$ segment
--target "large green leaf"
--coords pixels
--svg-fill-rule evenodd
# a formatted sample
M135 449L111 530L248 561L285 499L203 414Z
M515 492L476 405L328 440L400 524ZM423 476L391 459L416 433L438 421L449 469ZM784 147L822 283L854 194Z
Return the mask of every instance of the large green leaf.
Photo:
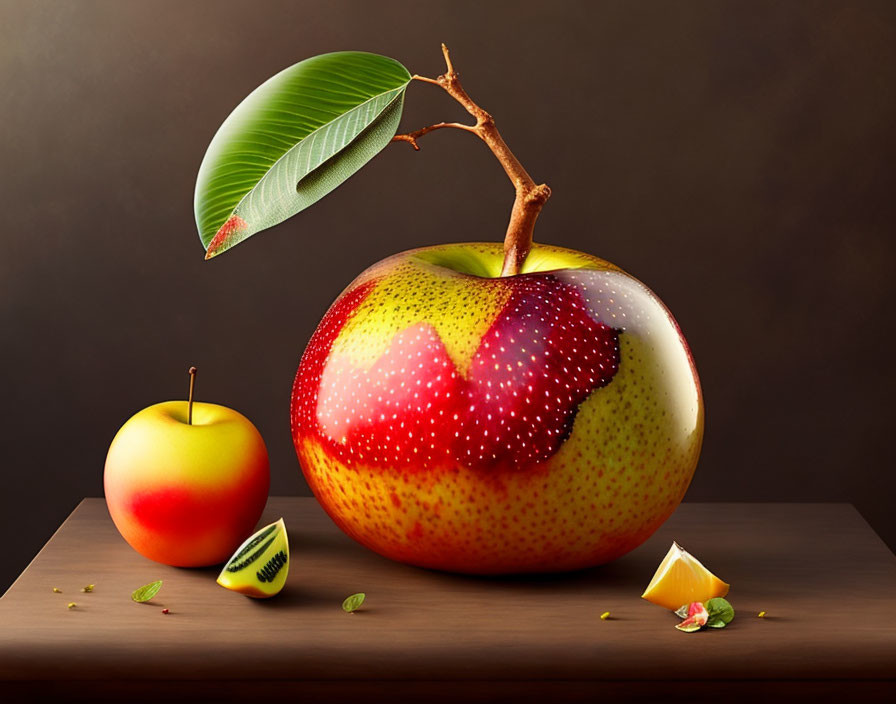
M383 56L361 52L338 52L310 58L280 72L253 91L225 120L209 145L197 178L194 206L197 228L209 259L262 230L284 221L335 189L387 145L397 130L410 73L398 62Z

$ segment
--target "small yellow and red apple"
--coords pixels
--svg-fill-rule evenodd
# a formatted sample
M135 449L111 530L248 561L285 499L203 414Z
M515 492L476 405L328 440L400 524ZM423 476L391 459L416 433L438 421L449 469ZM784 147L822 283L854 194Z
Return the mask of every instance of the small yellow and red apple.
M304 475L321 505L348 535L387 557L421 566L474 574L568 570L606 563L640 545L675 510L689 485L699 456L703 431L703 404L698 378L687 344L669 311L647 287L609 262L580 252L535 243L517 276L500 276L505 253L499 243L466 243L411 250L383 260L362 273L332 305L309 342L297 373L292 396L292 434Z
M255 426L241 413L220 405L192 401L192 381L196 370L192 368L190 401L171 401L155 404L138 412L123 425L112 442L106 460L104 478L105 494L110 514L121 535L137 552L155 561L174 566L193 567L221 564L230 557L234 549L254 530L266 502L269 486L269 462L265 443Z

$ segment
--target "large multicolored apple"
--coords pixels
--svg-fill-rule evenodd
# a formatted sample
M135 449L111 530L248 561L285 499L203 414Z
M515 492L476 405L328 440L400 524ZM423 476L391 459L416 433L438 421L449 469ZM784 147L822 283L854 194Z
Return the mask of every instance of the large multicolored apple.
M568 570L606 563L638 546L675 510L690 483L699 455L703 431L703 406L698 378L687 344L670 312L648 288L610 263L579 252L534 244L519 275L500 276L504 255L501 244L450 244L413 250L383 260L360 275L331 306L308 345L299 367L292 395L292 435L305 476L320 504L349 536L387 557L421 566L470 573L501 573Z
M184 567L210 566L226 561L237 547L255 528L266 502L269 485L269 461L264 441L254 425L236 410L210 403L192 403L192 411L187 401L170 401L149 406L131 417L117 433L108 451L104 476L105 494L111 517L122 536L133 548L146 557L165 564Z
M268 79L239 104L213 137L198 173L194 202L197 226L208 260L305 209L337 187L394 140L418 149L422 136L447 128L473 134L491 150L513 185L515 196L503 244L461 244L417 249L385 259L360 275L331 306L307 347L292 390L292 436L305 476L322 506L348 535L388 557L426 567L475 573L571 570L610 561L640 544L674 511L690 482L699 454L703 431L703 408L698 378L686 342L668 310L644 285L612 265L590 255L533 243L535 223L552 190L544 183L536 183L504 141L493 117L465 92L446 45L441 45L446 71L435 78L413 73L391 58L362 52L339 52L308 58ZM463 108L476 123L440 122L398 135L405 92L412 81L441 88Z

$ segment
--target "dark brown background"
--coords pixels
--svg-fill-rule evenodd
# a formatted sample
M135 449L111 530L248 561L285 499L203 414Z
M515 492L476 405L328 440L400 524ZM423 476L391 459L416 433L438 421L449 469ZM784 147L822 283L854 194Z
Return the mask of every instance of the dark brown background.
M460 131L429 135L420 154L395 144L333 194L299 216L207 264L193 224L192 193L197 166L216 127L248 92L279 69L311 55L339 49L363 49L396 57L414 72L435 76L442 69L439 41L450 44L468 91L495 115L507 140L534 176L555 189L536 231L537 239L603 255L648 283L673 310L692 347L704 387L707 410L706 446L688 500L851 501L892 546L896 546L893 459L894 162L896 158L896 4L887 2L506 2L33 2L0 0L0 260L3 390L0 591L7 586L82 496L101 495L104 454L118 427L134 412L154 402L184 396L188 365L200 367L199 397L238 408L256 423L270 446L273 494L306 494L287 429L290 386L303 346L332 299L364 267L397 250L447 241L501 239L512 198L511 187L484 146ZM432 121L462 117L457 106L433 87L415 83L409 91L404 123L410 130Z

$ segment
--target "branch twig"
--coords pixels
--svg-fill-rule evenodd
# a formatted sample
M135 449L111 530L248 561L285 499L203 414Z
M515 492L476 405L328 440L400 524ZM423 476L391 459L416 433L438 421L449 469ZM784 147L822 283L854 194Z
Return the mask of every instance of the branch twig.
M535 222L544 204L552 194L550 188L544 184L537 185L503 140L495 125L493 117L474 102L463 89L450 58L448 48L442 43L442 48L447 70L436 79L414 75L413 79L435 84L441 87L467 110L476 120L475 126L458 123L438 123L407 134L396 135L392 140L409 142L415 150L420 150L416 140L429 132L448 127L460 129L474 133L485 142L501 164L514 186L516 194L504 243L504 259L501 276L508 276L518 274L531 248Z
M419 151L419 145L416 143L418 138L432 131L444 128L455 128L476 133L476 127L460 123L450 123L442 122L405 134L399 134L394 136L392 141L404 141L409 142L415 151Z

